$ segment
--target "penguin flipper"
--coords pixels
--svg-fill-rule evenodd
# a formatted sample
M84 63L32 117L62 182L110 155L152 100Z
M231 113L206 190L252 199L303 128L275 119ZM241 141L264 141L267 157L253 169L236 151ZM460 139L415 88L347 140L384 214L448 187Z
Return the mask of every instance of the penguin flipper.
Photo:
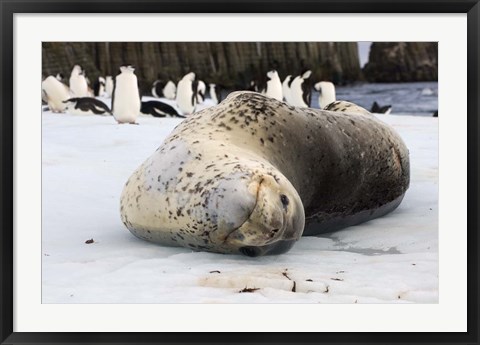
M113 89L111 99L111 112L113 116L114 108L115 97L116 85L116 75L113 79L112 77L113 81Z

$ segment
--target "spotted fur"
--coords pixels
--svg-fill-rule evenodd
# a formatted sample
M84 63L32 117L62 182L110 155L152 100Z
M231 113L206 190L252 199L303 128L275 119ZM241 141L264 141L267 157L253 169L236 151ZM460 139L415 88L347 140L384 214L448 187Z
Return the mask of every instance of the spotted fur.
M176 127L154 154L137 169L127 182L121 197L120 210L123 223L137 237L161 244L182 246L197 250L225 253L240 253L251 256L286 252L302 234L316 234L333 230L380 216L398 206L409 184L408 151L400 138L390 127L370 116L341 110L362 108L345 103L331 104L332 111L296 108L254 92L234 92L217 106L205 109L189 117Z

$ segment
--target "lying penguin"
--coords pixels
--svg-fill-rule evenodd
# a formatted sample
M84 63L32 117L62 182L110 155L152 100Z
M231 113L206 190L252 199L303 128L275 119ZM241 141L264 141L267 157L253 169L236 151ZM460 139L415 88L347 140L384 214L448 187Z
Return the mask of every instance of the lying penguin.
M165 103L158 101L142 101L141 106L141 113L144 115L151 115L155 117L164 117L168 116L175 117L186 117L181 115L171 106Z
M71 98L62 102L66 103L67 112L71 114L82 115L92 114L97 115L112 115L111 111L107 105L101 101L95 98L89 97L81 97L77 98Z
M392 107L391 105L379 106L379 104L375 101L374 101L371 108L371 113L384 114L389 115L392 109Z

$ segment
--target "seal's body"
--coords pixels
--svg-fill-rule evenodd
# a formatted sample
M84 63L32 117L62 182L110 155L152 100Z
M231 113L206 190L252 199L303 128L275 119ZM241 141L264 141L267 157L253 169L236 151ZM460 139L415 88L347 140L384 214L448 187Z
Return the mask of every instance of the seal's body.
M314 235L352 225L383 215L398 206L409 184L409 166L408 151L400 137L388 126L378 120L364 109L346 102L332 105L332 111L296 108L254 92L234 92L217 106L206 109L183 121L166 139L159 149L138 168L127 182L121 197L121 219L134 235L147 240L168 245L180 245L194 249L225 253L242 253L249 256L281 253L287 251L302 234Z

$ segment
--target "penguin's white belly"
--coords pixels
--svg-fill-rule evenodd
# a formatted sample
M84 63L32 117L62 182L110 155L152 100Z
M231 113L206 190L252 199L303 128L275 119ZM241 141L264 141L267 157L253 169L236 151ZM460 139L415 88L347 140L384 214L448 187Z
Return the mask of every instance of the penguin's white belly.
M164 97L171 100L175 99L176 93L176 87L174 83L170 81L169 81L164 88L163 93L164 91Z
M292 82L291 87L291 92L290 97L291 101L290 104L297 107L308 107L303 98L303 94L302 85L303 79L299 78L297 78Z
M65 103L64 105L63 100L67 100L69 98L67 93L67 97L61 96L56 96L56 95L51 98L48 98L48 103L47 101L48 106L52 112L64 112L66 108Z
M193 92L191 89L191 83L190 85L186 85L179 83L179 88L178 86L176 100L178 106L184 115L188 115L194 112L196 104L195 99L195 97L193 97Z
M84 77L80 76L75 76L77 77L71 77L70 80L70 90L73 96L76 97L87 97L89 96L88 85Z
M105 94L105 87L102 85L100 85L98 93L98 96L104 96Z
M139 99L138 101L125 99L121 99L117 100L115 97L114 112L114 116L117 121L122 122L135 122L140 112L141 105ZM122 96L116 95L117 98Z
M284 84L282 88L283 94L283 96L286 102L290 104L291 102L291 92L289 87L288 84Z
M136 84L136 80L118 80L115 90L113 109L113 114L116 120L120 122L129 122L127 123L135 122L137 118L140 113L141 105L140 97L138 92L138 88Z
M273 98L277 100L282 101L283 99L283 95L282 86L279 80L273 80L267 82L267 87L266 96Z
M52 112L61 112L65 111L67 104L62 102L70 98L69 91L65 85L58 81L52 76L49 76L42 84L42 90L46 97L48 106Z
M292 93L291 97L291 101L290 104L297 107L308 107L306 103L304 101L301 93Z
M320 86L318 88L320 93L318 101L319 101L319 109L323 109L331 103L336 101L336 96L334 84L330 82L318 82L320 83L316 84Z
M196 106L192 104L192 96L184 95L180 96L177 96L177 97L176 101L178 106L184 115L188 115L194 112L195 107Z
M320 95L319 98L318 103L319 101L319 108L322 109L329 105L330 104L336 101L335 95Z
M112 97L113 89L113 84L112 80L108 79L106 83L106 87L105 91L107 95L107 97Z
M216 94L215 89L214 87L210 87L209 91L210 95L211 98L214 103L214 104L218 104L219 102Z

